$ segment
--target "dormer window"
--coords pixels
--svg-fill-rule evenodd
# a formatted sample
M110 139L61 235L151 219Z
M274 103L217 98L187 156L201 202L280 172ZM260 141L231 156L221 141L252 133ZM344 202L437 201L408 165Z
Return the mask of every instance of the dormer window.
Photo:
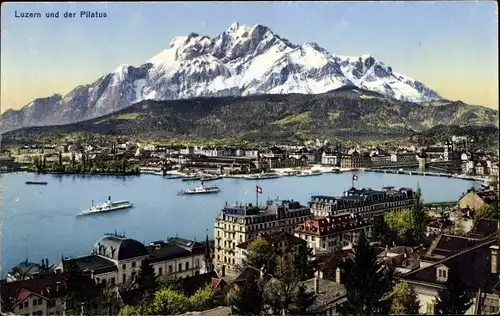
M446 282L448 278L449 273L449 269L445 266L443 265L441 265L437 267L437 281L444 282Z

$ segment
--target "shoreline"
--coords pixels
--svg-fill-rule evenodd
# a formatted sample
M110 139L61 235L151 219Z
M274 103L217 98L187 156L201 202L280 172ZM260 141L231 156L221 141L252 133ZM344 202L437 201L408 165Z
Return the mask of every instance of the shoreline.
M444 177L484 183L488 181L488 176L473 176L458 174L438 173L430 171L414 171L393 169L383 170L385 169L355 168L341 168L328 166L312 165L311 167L298 169L292 168L276 168L270 173L274 173L281 177L289 177L288 172L305 172L318 171L322 174L331 174L351 172L352 173L358 172L363 173L367 172L372 173L378 173L402 175L410 175L438 177ZM66 172L50 171L37 173L36 171L24 170L12 171L2 172L2 174L22 172L52 175L70 175L93 176L115 176L119 177L132 176L151 175L164 176L158 172L120 173L86 173ZM253 173L251 174L221 175L222 178L247 179L260 173ZM166 172L165 176L187 176L187 174L178 170L170 170Z
M27 170L24 170L20 171L13 171L16 172L21 172L34 173L42 175L42 174L53 175L73 175L92 176L138 176L141 174L139 173L85 173L69 172L49 171L40 172Z

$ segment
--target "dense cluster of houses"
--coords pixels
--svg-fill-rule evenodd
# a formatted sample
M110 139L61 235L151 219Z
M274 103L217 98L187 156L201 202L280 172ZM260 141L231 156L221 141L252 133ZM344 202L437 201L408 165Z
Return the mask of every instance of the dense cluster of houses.
M60 151L64 156L75 154L77 160L81 159L81 154L85 153L93 157L106 157L110 159L125 158L133 163L143 167L160 169L172 165L181 165L195 169L212 169L224 172L248 172L265 169L302 167L312 164L320 164L334 167L350 169L355 168L372 168L415 167L435 164L458 173L481 175L498 175L498 153L471 152L467 150L467 146L463 147L455 145L463 139L455 137L453 141L424 148L418 148L413 146L384 149L378 147L372 148L344 148L340 145L331 146L320 143L307 146L273 146L269 148L249 148L194 146L171 146L145 145L124 140L116 143L96 144L88 144L77 142L69 142L59 145L50 144L22 146L16 151L15 156L46 155L58 155ZM456 167L451 169L447 167L452 165Z

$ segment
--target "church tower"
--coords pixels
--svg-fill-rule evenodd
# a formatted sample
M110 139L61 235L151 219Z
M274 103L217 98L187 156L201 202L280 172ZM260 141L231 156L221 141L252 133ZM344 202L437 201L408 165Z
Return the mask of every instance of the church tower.
M207 231L205 245L205 252L202 264L201 263L200 274L202 274L214 271L214 267L211 252L209 240L208 235L208 228Z

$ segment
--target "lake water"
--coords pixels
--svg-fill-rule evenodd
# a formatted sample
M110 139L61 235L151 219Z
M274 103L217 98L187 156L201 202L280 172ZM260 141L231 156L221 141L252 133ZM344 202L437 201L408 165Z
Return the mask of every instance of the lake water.
M213 234L214 218L226 202L232 205L236 202L255 203L255 186L257 182L263 189L263 194L258 197L262 203L268 198L293 199L305 204L312 194L340 195L351 186L352 173L332 174L310 177L288 177L257 181L238 179L224 179L213 182L221 188L220 194L192 196L177 196L178 191L200 184L164 179L160 176L146 175L127 177L61 175L38 175L31 173L0 174L0 183L3 187L3 199L0 212L2 277L14 266L28 257L29 261L38 262L46 256L52 264L60 260L61 256L76 256L89 254L95 242L105 233L124 232L126 236L147 243L176 236L204 241L207 228L210 238ZM359 178L354 186L377 189L387 186L415 188L420 184L425 202L449 201L458 199L462 193L472 186L481 186L478 182L449 178L373 173L358 173ZM104 202L109 196L114 200L129 200L135 204L132 209L80 217L75 217L79 211L90 207L92 200L96 203ZM25 181L48 181L47 186L25 185Z

